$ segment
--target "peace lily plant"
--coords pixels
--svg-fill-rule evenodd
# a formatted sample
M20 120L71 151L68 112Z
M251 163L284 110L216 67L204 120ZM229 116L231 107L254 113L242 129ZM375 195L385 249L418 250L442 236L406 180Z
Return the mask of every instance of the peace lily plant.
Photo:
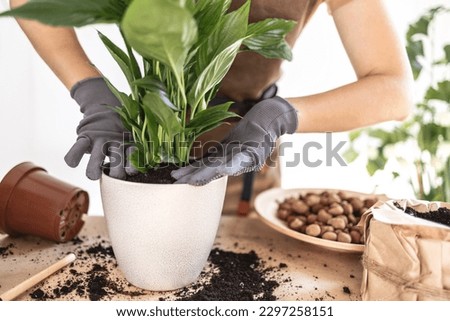
M246 1L238 10L230 11L231 0L31 0L26 4L0 15L34 19L50 25L78 27L98 23L112 23L117 25L123 38L121 46L112 42L106 35L99 33L100 38L124 74L130 87L130 94L121 92L106 79L109 87L122 106L108 106L118 112L124 125L130 132L136 149L130 157L133 166L143 172L159 167L163 164L186 165L194 142L198 136L217 127L228 118L238 116L228 110L231 103L208 107L238 53L250 50L269 58L291 59L291 50L283 38L294 27L294 22L280 19L269 19L249 24L250 1ZM170 290L185 286L195 281L204 267L215 239L221 215L227 182L227 175L202 186L194 186L187 184L143 184L116 179L104 174L100 182L103 206L109 235L119 267L129 282L139 287L151 290Z
M188 163L191 149L196 138L200 135L219 126L226 119L236 115L228 110L232 102L208 108L208 104L215 96L222 80L239 52L251 50L269 58L291 59L291 51L284 38L296 22L279 19L269 19L253 23L248 22L250 1L246 1L239 9L229 12L231 0L36 0L30 0L27 4L4 13L0 16L12 16L36 20L49 25L79 27L99 23L116 23L124 39L124 50L103 34L99 33L101 40L121 69L128 82L131 94L118 91L112 83L107 81L110 88L123 106L112 106L119 113L126 128L132 134L133 144L137 147L130 157L132 165L143 173L163 163L170 163L182 166Z

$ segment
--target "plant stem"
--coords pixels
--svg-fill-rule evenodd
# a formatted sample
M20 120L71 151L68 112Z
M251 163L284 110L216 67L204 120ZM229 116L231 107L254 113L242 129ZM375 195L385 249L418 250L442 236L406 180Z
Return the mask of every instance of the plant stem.
M424 195L423 176L423 163L421 160L417 160L416 163L416 168L418 183L419 193L418 197L419 199L423 199Z

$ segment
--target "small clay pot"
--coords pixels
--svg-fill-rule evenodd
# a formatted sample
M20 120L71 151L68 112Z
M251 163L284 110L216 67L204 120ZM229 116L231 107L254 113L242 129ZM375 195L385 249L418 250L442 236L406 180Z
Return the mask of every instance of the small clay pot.
M0 184L0 232L13 236L26 235L31 235L58 242L65 242L74 238L80 231L84 223L81 216L87 212L89 205L89 197L87 192L68 184L49 175L46 170L29 162L25 162L16 166L7 173Z

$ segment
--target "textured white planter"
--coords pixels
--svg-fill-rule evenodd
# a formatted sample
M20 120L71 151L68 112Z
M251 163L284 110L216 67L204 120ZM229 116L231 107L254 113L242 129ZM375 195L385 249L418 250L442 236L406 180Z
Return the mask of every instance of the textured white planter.
M185 184L146 184L129 182L115 179L103 174L101 181L101 194L108 230L112 245L119 267L129 282L138 287L150 290L159 291L171 290L183 287L195 281L205 265L214 242L217 231L222 210L226 187L227 177L223 177L203 186L193 186Z

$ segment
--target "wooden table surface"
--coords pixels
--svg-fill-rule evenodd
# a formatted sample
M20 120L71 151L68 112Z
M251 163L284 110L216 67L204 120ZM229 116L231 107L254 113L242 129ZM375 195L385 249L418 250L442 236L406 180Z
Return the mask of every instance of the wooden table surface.
M0 294L55 262L69 252L77 254L77 260L69 266L56 273L17 298L17 300L177 300L181 291L161 292L144 291L129 284L124 278L112 254L104 218L100 216L87 216L85 225L76 240L63 244L59 244L30 237L11 238L0 234ZM236 253L248 253L253 250L260 259L259 269L264 270L265 278L280 283L273 293L277 300L289 301L294 300L312 301L317 300L360 300L360 287L362 274L361 255L357 254L336 252L303 242L280 233L267 226L255 214L248 217L223 216L213 248ZM212 264L208 264L198 282L183 290L193 293L202 287L215 272Z

